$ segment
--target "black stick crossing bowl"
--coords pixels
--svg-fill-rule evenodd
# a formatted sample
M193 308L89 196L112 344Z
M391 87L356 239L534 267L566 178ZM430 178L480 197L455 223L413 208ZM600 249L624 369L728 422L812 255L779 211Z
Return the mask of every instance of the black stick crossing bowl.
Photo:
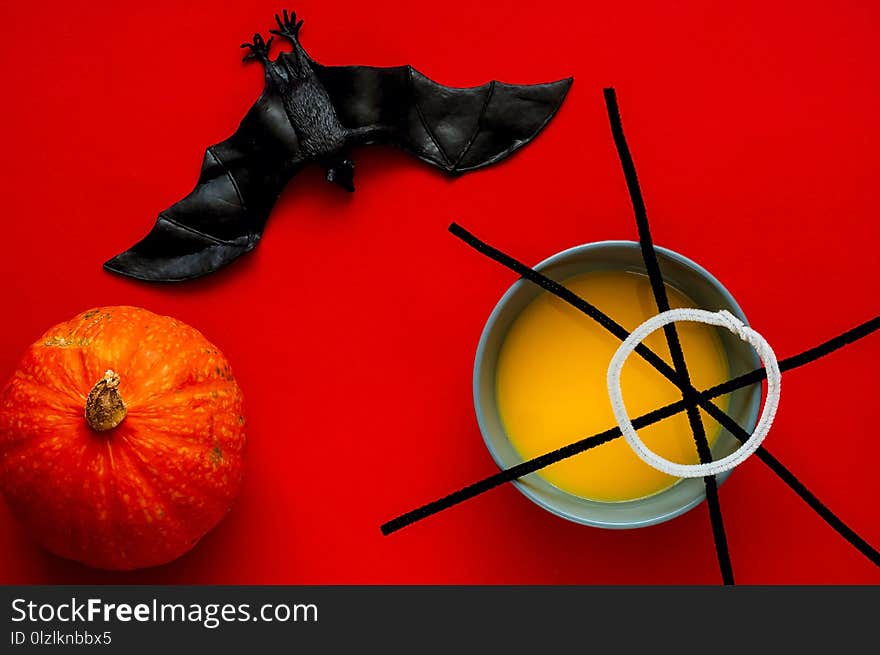
M669 520L700 504L705 498L705 483L699 478L683 479L665 490L635 500L609 502L587 499L562 490L536 472L513 481L517 488L532 501L556 515L581 524L615 529L643 527ZM507 290L492 312L484 328L476 353L473 380L474 405L479 425L486 446L500 468L507 469L520 463L524 460L509 439L499 412L497 401L497 368L500 351L511 326L523 310L540 295L548 292L527 279L520 279ZM646 274L638 242L627 241L604 241L579 246L557 253L535 267L536 271L559 283L584 273L596 271L628 271ZM716 278L698 264L671 250L657 247L656 251L665 282L692 300L695 307L712 311L727 310L746 323L745 315L733 297ZM730 393L726 413L750 433L757 423L761 402L761 385L752 385ZM760 360L750 346L726 330L717 330L727 361L729 378L760 368ZM742 444L724 428L712 447L713 459L719 459L735 451ZM603 316L598 308L582 303L583 321L599 320L607 329L614 330L613 317ZM719 485L732 473L728 471L718 476ZM572 442L587 435L571 435Z

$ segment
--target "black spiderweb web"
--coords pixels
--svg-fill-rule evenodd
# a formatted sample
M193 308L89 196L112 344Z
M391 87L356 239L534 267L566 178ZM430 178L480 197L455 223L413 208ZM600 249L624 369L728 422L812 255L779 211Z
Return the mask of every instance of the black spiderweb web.
M699 411L701 408L742 443L751 435L714 403L712 399L766 379L766 370L759 368L705 390L697 390L692 386L674 322L663 328L673 362L672 366L642 343L634 351L678 388L682 399L632 419L634 427L639 429L684 411L687 415L701 464L712 459ZM381 526L382 533L387 535L499 486L622 436L619 427L615 426L499 472L397 517ZM632 203L639 235L639 244L658 311L669 310L668 298L652 240L648 219L633 160L624 136L616 95L613 88L607 88L604 93L611 129ZM568 303L597 322L620 340L627 339L629 332L601 310L560 284L482 241L454 222L449 229L451 233L479 252ZM799 479L762 445L754 455L783 481L812 509L848 542L876 566L880 567L880 553L868 543L810 491ZM860 339L880 329L880 314L841 334L798 354L778 361L782 372L805 365ZM724 584L735 584L715 475L704 479L708 507L721 576Z

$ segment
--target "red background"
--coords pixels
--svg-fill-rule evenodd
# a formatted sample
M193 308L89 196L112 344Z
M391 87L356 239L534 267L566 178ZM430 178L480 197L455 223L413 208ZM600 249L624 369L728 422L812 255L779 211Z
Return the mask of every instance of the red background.
M158 212L186 194L195 182L204 148L230 134L262 88L261 68L241 65L238 44L270 26L278 2L159 1L148 3L4 3L2 11L4 153L2 166L4 255L0 260L5 320L0 327L0 376L10 375L23 349L51 325L95 305L132 304L181 318L200 329L228 355L246 397L250 427L246 479L238 506L192 553L165 567L125 574L94 571L48 555L26 538L0 502L0 581L10 583L715 583L720 580L705 506L662 526L620 533L578 526L552 516L507 486L385 538L379 524L497 470L478 433L471 402L471 363L483 323L514 275L471 251L445 231L451 219L532 264L568 246L596 240L637 236L609 129L600 89L616 86L657 241L700 262L723 281L782 358L799 351L877 314L876 152L880 151L879 6L858 2L818 3L648 3L514 2L426 3L301 1L304 46L321 63L411 64L443 84L466 86L492 79L528 83L575 75L575 84L559 115L533 144L496 167L453 180L395 150L358 151L355 195L325 183L318 168L300 175L286 190L257 251L208 279L175 286L152 286L106 274L99 265L146 234ZM876 336L786 376L781 410L766 446L875 547L880 546L875 429L880 338ZM880 583L880 572L826 525L756 459L742 466L720 490L734 568L740 583Z

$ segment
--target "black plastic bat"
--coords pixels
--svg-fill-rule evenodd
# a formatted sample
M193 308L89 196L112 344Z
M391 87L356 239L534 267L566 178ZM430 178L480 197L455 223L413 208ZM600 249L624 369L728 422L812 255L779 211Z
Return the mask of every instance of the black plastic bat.
M327 169L327 179L353 192L354 166L349 153L353 146L368 144L393 144L450 174L460 174L498 162L533 139L555 114L571 85L572 78L537 85L512 85L494 81L478 87L462 89L440 86L411 67L323 66L312 60L299 43L298 35L302 22L284 10L283 17L275 16L279 29L270 31L292 43L292 50L270 61L268 51L274 37L265 42L259 34L241 47L251 49L245 60L256 59L264 63L266 78L264 91L230 138L207 149L197 185L187 197L162 212L150 233L133 247L103 264L109 271L148 281L180 281L209 274L256 247L271 211L284 186L302 168L317 161Z

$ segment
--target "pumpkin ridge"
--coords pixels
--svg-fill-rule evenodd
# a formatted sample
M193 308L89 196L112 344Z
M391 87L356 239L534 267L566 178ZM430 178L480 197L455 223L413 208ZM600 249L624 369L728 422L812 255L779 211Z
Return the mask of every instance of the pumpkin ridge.
M155 481L156 474L151 472L144 464L140 455L127 441L123 441L118 447L127 464L137 473L137 478L140 483L146 483L152 491L154 496L162 505L161 509L165 516L169 517L175 523L178 528L186 526L179 514L176 510L172 511L173 506L162 489L158 487Z
M166 318L143 309L127 306L98 307L79 314L62 326L70 326L71 336L77 336L83 345L80 350L82 358L84 388L90 389L106 369L110 368L120 373L131 371L129 364L138 351L143 338L142 324L147 321ZM121 344L126 346L120 353L114 350ZM112 352L112 357L107 357L107 351Z
M78 388L89 389L97 381L105 369L110 367L99 368L104 362L95 362L95 367L90 363L89 356L90 352L99 350L102 343L103 329L95 329L100 325L101 319L99 318L86 325L82 324L90 312L83 312L62 325L69 328L69 335L64 339L78 338L79 345L75 347L79 355L81 366L79 373L80 378ZM104 308L98 308L93 310L99 317L107 314ZM99 359L98 352L93 355Z
M154 448L161 449L164 445L170 448L178 445L189 450L198 450L203 449L208 452L220 445L222 449L224 457L231 456L241 459L245 448L246 438L245 434L232 430L225 439L218 435L216 419L212 416L209 428L204 431L200 430L193 434L183 434L163 424L153 425L145 425L143 421L137 424L137 429L128 430L119 436L125 440L129 447L137 452L138 456L143 458L142 449L147 448L153 448L151 442L157 444ZM234 428L239 426L229 426Z
M74 400L78 401L83 389L87 383L87 371L84 350L82 346L74 345L58 345L54 342L58 339L66 340L66 338L55 335L45 338L46 335L32 345L27 356L36 361L41 360L43 355L49 353L53 354L58 358L60 366L54 368L55 376L44 373L45 380L39 381L34 376L30 376L30 381L35 384L44 384L54 392L67 396ZM58 352L53 352L56 348Z
M232 501L228 494L219 493L204 484L197 478L189 478L188 483L197 491L203 494L204 496L219 502L228 508L231 507ZM145 468L145 456L135 447L129 443L129 453L137 458L140 465L139 468L145 476L149 475L153 480L158 476L154 473L150 472L148 468ZM163 495L163 502L169 503L168 499ZM155 489L155 483L153 485Z
M55 494L42 498L42 509L45 514L55 516L62 514L67 518L63 533L55 533L50 541L46 544L52 552L64 557L75 558L80 554L94 532L89 517L82 512L76 511L80 498L63 494ZM54 450L51 454L52 459L43 463L48 465L38 466L30 471L31 478L45 482L42 487L56 490L52 473L57 470L57 464L65 458L75 461L85 461L87 457L100 457L99 453L83 441L73 445L77 452L68 449L64 451ZM6 487L5 492L13 492L6 497L10 502L10 507L17 514L24 512L24 519L34 519L33 515L28 516L24 509L29 501L27 497L28 490L17 487L13 484L12 488ZM28 455L18 452L11 457L5 452L3 461L7 464ZM10 480L6 479L3 484L8 484Z
M45 433L43 434L28 434L22 437L13 439L5 438L0 438L0 451L4 458L13 457L19 454L18 451L41 446L44 442L58 438L56 435Z
M157 357L147 368L140 370L136 363L137 356L142 355L143 348L134 348L129 357L122 368L129 374L137 375L137 379L144 379L142 380L152 379L160 366L167 363L163 357ZM150 327L142 330L140 337L142 344L147 342L147 337L150 332ZM139 393L136 389L132 399L132 403L136 403L139 399Z
M65 365L64 369L67 375L63 376L53 376L44 371L41 378L37 378L33 373L27 373L17 370L7 386L7 391L12 387L19 386L18 393L24 392L36 402L44 404L47 397L54 396L65 399L65 404L75 405L80 401L81 385L71 376ZM25 357L25 361L32 358L36 361L40 358L32 349L40 347L40 344L35 344ZM63 364L70 364L66 360ZM76 357L68 359L76 360Z
M119 522L112 519L119 511L119 500L117 491L116 474L112 454L112 444L106 440L100 451L101 458L107 465L102 468L99 485L106 515L104 520L99 519L99 524L107 534L112 534L115 544L120 544L123 540L120 528ZM124 561L128 561L126 552L120 548L120 552L123 556Z
M40 387L40 383L32 379L21 377L5 389L0 397L0 406L7 410L12 409L14 415L28 414L38 410L50 410L54 413L72 418L79 415L79 407L80 401L78 397L64 395L53 390L51 394L46 394Z
M81 417L73 404L63 403L49 405L45 399L32 400L26 407L22 408L19 400L13 395L4 398L4 402L0 406L4 418L0 424L0 454L4 458L16 455L19 450L42 447L47 441L57 440L67 447L82 440L83 435L73 427ZM36 412L45 411L48 407L59 419L54 429L46 425L23 429L16 425L14 421L20 422L22 416L27 417ZM20 404L13 406L20 411L10 411L9 401Z
M89 368L86 355L84 348L80 347L79 352L81 364L81 368L79 369L80 383L83 387L76 387L79 389L90 389L89 372ZM90 384L94 384L93 380Z
M169 327L187 333L187 338L183 343L183 348L175 351L175 357L179 360L186 360L192 355L203 354L199 351L206 345L223 359L224 359L218 348L212 343L199 331L194 328L171 317L151 313L146 310L138 310L142 314L148 314L142 318L152 318L142 331L139 337L140 346L148 342L156 335L162 337ZM137 357L145 351L140 347L132 350L124 368L128 371L140 370L138 374L141 379L150 379L154 377L156 372L159 367L167 364L167 360L160 356L145 369L139 370ZM175 391L176 387L170 386L146 398L137 398L146 401L158 395ZM198 346L198 351L192 341L201 342Z
M153 393L148 396L133 396L131 402L128 402L129 412L156 402L157 400L169 397L175 397L179 394L195 391L204 386L206 391L210 391L215 385L218 391L227 388L235 392L241 391L233 381L222 378L211 377L190 381L186 381L181 385L160 390Z
M107 512L118 515L123 514L125 505L122 492L119 486L119 474L113 454L113 445L108 439L104 445L104 450L109 467L108 484L107 492L105 497L108 502ZM127 539L122 529L123 524L115 519L109 525L109 532L114 536L114 544L118 547L117 555L123 564L123 568L127 567L131 561L126 546Z
M154 480L155 476L142 466L139 457L135 455L124 441L121 440L115 444L107 443L107 450L113 462L113 474L111 478L114 489L113 498L114 511L125 513L127 504L123 496L126 492L120 488L120 481L124 479L143 488L149 489L151 498L158 504L162 514L161 521L169 523L173 533L188 532L188 524L183 521L179 513L168 500L165 493L157 486ZM125 570L133 567L134 561L130 555L131 535L123 530L123 523L115 522L114 531ZM138 513L138 522L144 520L143 515ZM114 446L117 453L116 457L111 456ZM155 566L165 562L157 562L147 566ZM127 471L120 468L120 466L127 467ZM145 565L138 563L138 568Z
M139 432L150 432L150 436L140 436L133 433L127 434L123 437L129 445L140 447L146 442L152 440L177 443L183 446L192 447L195 445L205 445L209 443L213 444L215 440L212 435L201 438L194 438L189 436L185 436L173 431L164 431L158 426L150 426L148 430L141 426Z
M97 446L94 450L94 457L102 462L101 473L98 477L99 494L108 517L116 512L118 502L114 493L116 476L110 443L105 441L104 443L96 442ZM99 529L102 545L106 543L106 538L109 534L113 539L112 543L119 545L122 541L117 522L113 520L103 520L99 519ZM80 514L78 523L83 524L77 527L81 533L94 536L95 526L87 524L94 521L94 516L90 519ZM72 544L76 551L74 558L84 552L83 544ZM98 505L97 499L94 506Z
M132 434L127 438L139 448L150 447L151 442L159 444L166 444L170 447L197 448L203 448L210 450L218 445L222 447L224 453L232 454L238 457L242 457L246 446L246 435L239 424L231 423L220 424L219 428L215 420L210 425L190 433L183 433L171 426L158 423L139 421L137 434ZM228 411L232 408L222 408L221 411Z

